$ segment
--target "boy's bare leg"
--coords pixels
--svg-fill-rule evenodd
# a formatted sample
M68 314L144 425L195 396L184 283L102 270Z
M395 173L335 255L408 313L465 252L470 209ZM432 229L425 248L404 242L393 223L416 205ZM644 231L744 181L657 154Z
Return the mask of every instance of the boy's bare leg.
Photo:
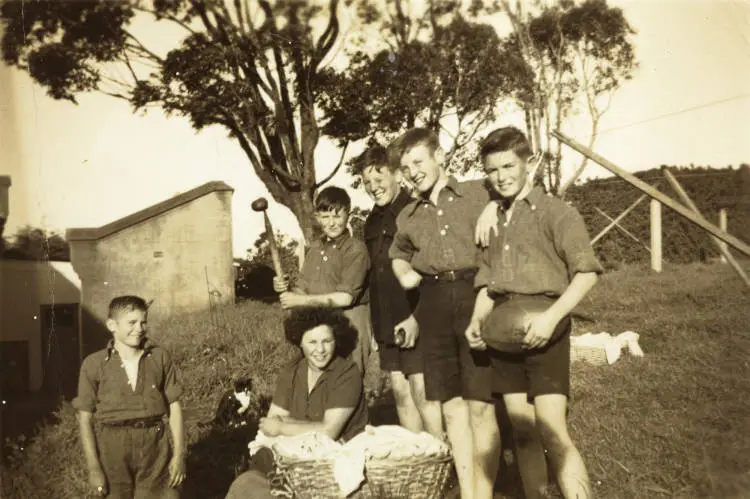
M444 434L442 408L440 402L427 400L425 390L424 375L420 373L409 375L408 379L411 391L411 396L415 403L421 417L423 429L432 435L442 439Z
M390 374L391 386L396 406L396 409L401 426L415 433L421 432L424 428L421 416L417 406L412 396L410 383L402 371L392 371Z
M441 404L445 420L446 430L451 445L462 499L473 499L473 483L474 457L473 440L466 435L471 433L469 409L467 402L462 397L455 397Z
M501 450L501 442L499 429L496 418L494 404L476 400L468 400L474 452L474 499L492 499L494 485L498 470Z
M546 461L540 435L536 425L535 406L529 403L526 393L504 394L504 400L511 425L516 447L516 457L526 499L532 499L543 498L549 481Z
M592 497L592 493L589 479L585 465L579 452L573 443L568 432L566 419L567 397L561 394L550 394L535 397L535 401L537 423L542 440L549 453L551 462L561 491L566 499L588 499Z

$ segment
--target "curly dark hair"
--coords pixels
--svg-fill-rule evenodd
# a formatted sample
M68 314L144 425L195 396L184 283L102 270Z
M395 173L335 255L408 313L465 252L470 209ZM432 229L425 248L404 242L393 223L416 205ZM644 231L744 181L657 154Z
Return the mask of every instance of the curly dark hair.
M357 337L357 332L350 320L340 310L320 307L305 307L293 309L284 321L285 338L293 345L300 347L304 333L321 325L328 325L332 330L336 342L335 355L346 357L351 354L356 345Z

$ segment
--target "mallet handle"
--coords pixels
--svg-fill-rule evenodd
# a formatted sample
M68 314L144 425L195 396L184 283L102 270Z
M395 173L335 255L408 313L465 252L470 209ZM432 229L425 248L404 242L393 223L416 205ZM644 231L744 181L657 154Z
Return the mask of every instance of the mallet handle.
M264 209L263 213L266 232L268 235L271 253L275 274L280 277L284 275L280 260L278 248L276 243L275 236L273 229L266 211Z

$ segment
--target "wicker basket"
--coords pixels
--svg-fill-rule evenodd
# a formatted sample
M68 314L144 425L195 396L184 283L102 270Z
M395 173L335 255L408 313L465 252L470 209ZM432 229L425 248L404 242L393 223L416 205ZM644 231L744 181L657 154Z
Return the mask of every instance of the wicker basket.
M276 497L285 497L299 499L340 498L341 494L339 486L334 477L333 471L334 463L333 459L293 459L275 454L276 471L268 476L271 480L272 494Z
M608 364L605 347L584 346L571 344L571 355L570 353L571 362L582 361L592 365L599 366L606 365Z
M438 499L443 497L450 471L452 457L422 456L399 459L370 459L365 462L365 481L360 488L348 497L352 499ZM269 475L272 485L272 494L276 497L284 497L298 499L325 499L342 498L340 488L333 475L333 460L327 459L304 460L292 459L276 455L276 471Z
M369 498L418 499L438 499L443 498L453 459L449 456L442 457L436 456L425 456L400 459L373 459L366 462L365 469L366 482L363 488Z

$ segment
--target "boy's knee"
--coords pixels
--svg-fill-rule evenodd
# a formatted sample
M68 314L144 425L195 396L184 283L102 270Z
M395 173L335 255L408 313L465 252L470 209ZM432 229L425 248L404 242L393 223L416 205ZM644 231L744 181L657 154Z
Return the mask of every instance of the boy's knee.
M401 372L392 372L390 376L391 382L391 388L394 398L396 404L400 406L407 404L412 400L411 391L409 382Z
M477 421L481 421L490 420L495 421L495 409L494 404L488 402L472 400L468 402L469 409L472 419Z

